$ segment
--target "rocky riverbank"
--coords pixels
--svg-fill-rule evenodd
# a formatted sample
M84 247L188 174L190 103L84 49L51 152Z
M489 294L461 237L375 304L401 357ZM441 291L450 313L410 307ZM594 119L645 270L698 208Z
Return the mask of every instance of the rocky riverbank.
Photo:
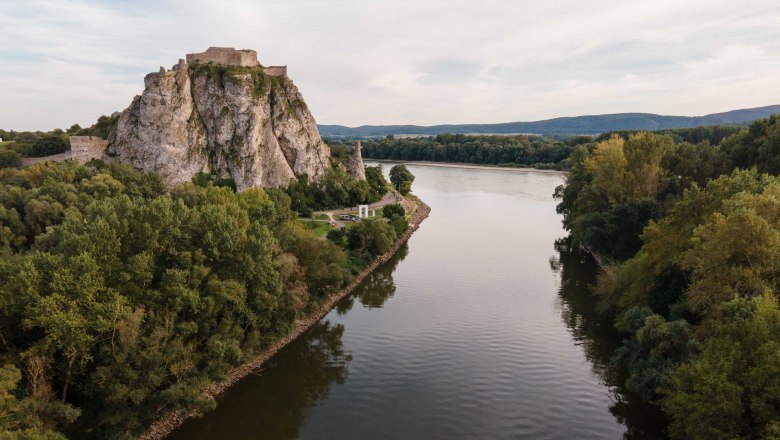
M416 208L409 219L409 228L405 231L388 252L379 256L358 274L352 283L333 295L317 310L306 317L296 321L290 333L277 341L251 360L231 370L224 381L212 383L204 391L204 397L214 399L219 397L235 384L260 367L282 348L297 338L304 332L322 319L334 307L337 302L348 295L370 274L380 266L388 261L411 236L428 216L431 208L418 199L415 199ZM151 425L149 429L141 438L145 440L156 440L165 438L186 420L200 415L198 411L187 412L179 410L166 414Z

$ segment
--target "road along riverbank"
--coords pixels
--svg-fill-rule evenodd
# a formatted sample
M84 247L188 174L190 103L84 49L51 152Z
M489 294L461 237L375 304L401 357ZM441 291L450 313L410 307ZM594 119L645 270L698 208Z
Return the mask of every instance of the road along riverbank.
M430 207L420 200L416 199L412 201L416 207L409 219L409 226L389 251L375 258L373 262L361 271L350 284L328 298L320 308L307 316L296 321L289 334L272 344L251 360L231 370L224 381L216 382L208 385L204 391L204 397L208 399L216 399L224 393L231 387L260 367L280 350L322 319L335 305L338 301L350 294L366 277L391 258L419 227L422 222L427 218L430 212ZM145 440L157 440L165 438L186 420L201 415L198 411L185 411L177 410L164 415L152 424L148 430L141 438Z

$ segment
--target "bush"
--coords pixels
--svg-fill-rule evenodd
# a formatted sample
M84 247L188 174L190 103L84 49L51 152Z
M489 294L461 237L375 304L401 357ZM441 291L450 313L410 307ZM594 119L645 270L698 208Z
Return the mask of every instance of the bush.
M334 229L329 231L326 235L326 239L340 246L343 246L345 234L344 230L338 229Z
M0 168L12 168L21 166L21 155L14 151L5 149L0 149Z
M391 182L402 195L407 195L411 190L411 186L415 178L415 177L403 164L399 164L392 167L390 171L390 178Z
M385 206L383 209L383 217L391 221L399 217L405 217L405 211L403 207L397 203L396 203Z
M31 156L34 157L43 157L62 153L69 150L69 144L61 136L52 134L53 135L46 135L37 139L32 145Z
M350 249L366 256L376 256L384 253L390 250L397 237L395 229L383 219L366 219L347 229L347 236Z

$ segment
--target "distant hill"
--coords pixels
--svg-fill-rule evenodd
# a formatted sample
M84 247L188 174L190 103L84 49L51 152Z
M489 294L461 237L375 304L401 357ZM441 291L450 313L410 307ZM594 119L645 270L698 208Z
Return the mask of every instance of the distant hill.
M407 134L412 135L433 135L447 133L499 134L526 133L549 135L560 134L598 134L606 132L622 130L655 130L729 124L730 125L745 125L757 119L765 118L774 113L780 113L780 105L743 109L694 117L680 116L666 116L647 113L625 113L566 117L530 122L516 122L493 124L457 124L426 126L407 125L363 126L353 128L339 125L318 125L320 133L323 137L370 137Z

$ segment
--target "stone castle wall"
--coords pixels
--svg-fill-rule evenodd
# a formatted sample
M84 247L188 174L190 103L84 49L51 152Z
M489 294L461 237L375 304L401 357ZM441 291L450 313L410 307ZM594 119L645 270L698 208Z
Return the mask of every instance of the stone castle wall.
M186 55L186 61L182 59L168 71L161 66L159 72L155 72L147 74L144 79L145 87L149 87L152 84L158 82L160 78L167 74L175 74L176 71L186 68L187 65L193 63L211 63L223 65L234 66L254 67L260 65L258 61L256 51L244 49L238 50L231 48L221 48L211 47L202 53L192 53ZM269 66L263 68L263 72L270 76L287 76L287 66Z
M22 158L22 166L29 166L39 162L45 162L50 161L59 162L67 160L75 160L82 164L86 163L93 159L104 160L104 152L108 144L108 141L96 136L70 136L71 150L58 154L44 157Z
M186 55L186 60L188 64L199 63L210 63L234 66L254 67L259 65L257 54L256 50L244 49L238 50L231 48L210 47L204 53L192 53Z
M167 75L175 75L176 69L170 71L166 71L166 69L161 66L159 72L154 72L147 74L144 78L144 84L147 89L151 84L157 83L162 76Z
M70 136L71 150L71 158L83 164L93 159L102 159L106 148L108 145L108 141L96 136Z
M263 69L264 73L270 76L287 76L287 66L268 66Z

